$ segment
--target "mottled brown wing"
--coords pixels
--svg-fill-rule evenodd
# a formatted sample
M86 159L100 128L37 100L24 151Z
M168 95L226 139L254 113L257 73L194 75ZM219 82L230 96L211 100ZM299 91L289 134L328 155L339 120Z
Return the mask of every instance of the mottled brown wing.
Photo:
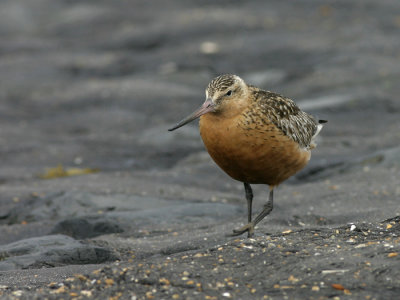
M269 118L272 123L280 129L283 133L291 138L298 143L301 147L310 148L314 134L317 132L317 127L318 125L315 119L310 115L301 110L295 103L295 102L278 94L261 90L255 91L257 104L260 106L264 114Z

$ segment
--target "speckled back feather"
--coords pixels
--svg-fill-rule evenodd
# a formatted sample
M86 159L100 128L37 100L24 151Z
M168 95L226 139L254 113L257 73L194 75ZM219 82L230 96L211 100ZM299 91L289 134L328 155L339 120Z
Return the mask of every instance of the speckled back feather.
M316 120L310 115L301 110L292 100L272 92L262 90L252 86L249 86L254 96L255 102L253 109L259 110L263 117L266 117L286 135L290 137L302 147L308 149L314 148L313 138L317 132L318 124Z

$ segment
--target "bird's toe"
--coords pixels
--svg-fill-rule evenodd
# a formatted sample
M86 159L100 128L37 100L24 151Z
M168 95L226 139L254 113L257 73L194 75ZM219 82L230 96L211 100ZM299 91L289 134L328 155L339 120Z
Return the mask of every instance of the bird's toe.
M249 223L244 226L238 229L234 229L232 235L233 236L238 236L246 232L248 232L248 238L251 238L254 234L254 225L253 223Z

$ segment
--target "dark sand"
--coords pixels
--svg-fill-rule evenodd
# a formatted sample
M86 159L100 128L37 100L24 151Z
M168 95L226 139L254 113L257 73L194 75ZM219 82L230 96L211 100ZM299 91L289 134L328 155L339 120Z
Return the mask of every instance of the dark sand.
M85 299L187 299L260 298L275 299L394 299L400 295L400 147L400 84L400 2L395 0L375 1L287 1L178 1L168 4L164 1L108 1L2 0L0 7L0 297L6 299ZM243 185L231 179L215 166L204 149L195 122L170 134L167 129L203 103L205 85L220 73L236 73L250 83L292 98L306 111L329 122L322 131L310 163L305 169L275 190L275 210L257 227L254 239L226 236L247 220ZM90 168L97 173L43 180L39 175L59 165L68 168ZM267 186L254 186L255 210L260 210L268 195Z

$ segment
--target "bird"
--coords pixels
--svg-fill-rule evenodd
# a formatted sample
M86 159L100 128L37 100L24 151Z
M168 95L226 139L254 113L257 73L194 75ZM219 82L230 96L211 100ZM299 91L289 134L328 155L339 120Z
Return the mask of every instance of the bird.
M199 126L200 134L206 149L216 164L232 178L243 183L247 205L248 223L240 228L233 230L232 236L238 236L246 232L249 239L254 236L255 226L269 214L273 208L274 188L306 166L311 156L311 150L316 147L315 138L320 132L326 120L317 120L312 116L299 108L294 101L277 93L271 92L246 83L243 79L236 75L230 74L225 74L212 79L205 90L206 100L198 109L168 130L173 131L200 117ZM253 192L250 184L265 184L269 186L269 196L261 212L252 220L252 212Z

